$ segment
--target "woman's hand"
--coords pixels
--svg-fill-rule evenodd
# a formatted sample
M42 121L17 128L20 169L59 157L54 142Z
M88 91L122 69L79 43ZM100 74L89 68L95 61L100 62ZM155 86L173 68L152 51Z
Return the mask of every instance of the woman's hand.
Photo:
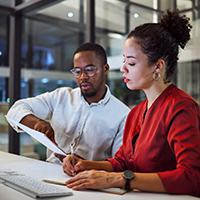
M102 171L95 170L91 170L89 171L85 171L81 172L74 177L67 181L66 180L66 184L68 188L72 188L73 190L92 189L115 188L113 187L117 188L124 187L125 183L125 179L123 177L121 172L119 173L113 173Z
M74 172L75 174L79 173L81 171L85 170L86 169L85 166L85 160L84 160L76 155L74 155L74 168L72 165L72 157L70 154L68 155L63 159L63 163L62 165L64 173L65 173L71 176L72 176Z

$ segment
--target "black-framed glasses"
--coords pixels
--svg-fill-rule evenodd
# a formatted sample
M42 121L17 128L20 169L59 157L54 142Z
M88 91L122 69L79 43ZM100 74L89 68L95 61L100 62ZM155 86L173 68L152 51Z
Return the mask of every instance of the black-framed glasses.
M93 76L96 72L98 68L99 67L93 66L88 66L83 69L78 67L77 67L70 70L70 71L74 76L78 78L79 77L81 76L83 71L84 71L84 73L88 76Z

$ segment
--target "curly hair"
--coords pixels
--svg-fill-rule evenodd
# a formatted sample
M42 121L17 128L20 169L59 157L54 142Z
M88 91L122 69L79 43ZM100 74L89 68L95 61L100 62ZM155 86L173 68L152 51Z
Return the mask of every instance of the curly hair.
M166 83L170 82L170 78L177 72L177 65L179 50L179 45L183 50L190 39L190 32L192 27L189 23L190 19L186 17L186 15L181 16L179 10L177 9L172 12L168 10L162 17L160 23L146 23L137 27L132 31L128 34L127 39L133 37L136 41L141 47L142 52L147 55L148 59L148 64L151 66L161 59L165 60L165 73L164 82Z

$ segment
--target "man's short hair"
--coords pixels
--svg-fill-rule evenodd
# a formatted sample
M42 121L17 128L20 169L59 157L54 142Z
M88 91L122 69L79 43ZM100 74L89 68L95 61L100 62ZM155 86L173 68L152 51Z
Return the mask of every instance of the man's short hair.
M105 50L101 45L95 43L87 42L89 43L85 43L83 44L79 47L77 49L74 54L74 55L80 52L88 51L92 51L95 52L95 53L100 59L102 63L102 65L108 64L107 63L107 56Z

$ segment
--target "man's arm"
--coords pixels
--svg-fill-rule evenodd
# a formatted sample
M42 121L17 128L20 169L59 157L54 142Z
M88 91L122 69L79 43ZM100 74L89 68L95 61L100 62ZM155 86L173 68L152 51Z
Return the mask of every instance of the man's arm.
M112 149L112 158L114 158L115 153L118 151L122 144L123 138L123 133L126 119L125 117L124 119L119 126L118 132L115 137L113 142Z
M26 116L19 122L33 129L43 133L56 144L54 137L54 131L50 124L46 121L39 118L31 114Z
M21 123L24 125L25 125L33 129L34 129L35 125L41 121L45 121L31 114L30 114L28 115L23 118L22 119L20 122Z
M67 175L72 175L74 171L76 174L78 173L85 170L89 170L93 169L100 170L104 170L109 172L113 172L113 168L110 162L108 161L94 161L84 160L75 156L74 159L75 166L73 168L72 163L72 159L71 155L67 155L63 160L63 169L64 173L69 174Z

